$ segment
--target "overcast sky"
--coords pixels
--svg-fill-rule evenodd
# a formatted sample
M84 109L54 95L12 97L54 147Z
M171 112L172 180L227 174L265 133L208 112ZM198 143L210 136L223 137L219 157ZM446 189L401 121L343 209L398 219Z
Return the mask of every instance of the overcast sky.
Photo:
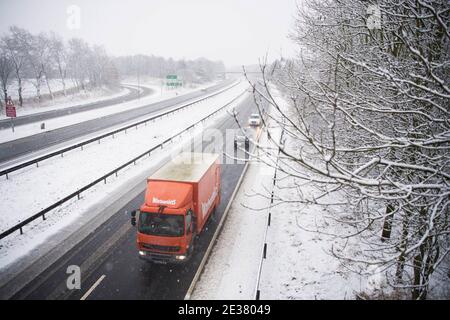
M13 24L35 33L54 30L65 38L80 37L92 44L103 44L111 55L122 55L139 53L157 55L167 57L191 59L204 57L214 60L223 60L228 67L237 65L258 63L257 59L267 52L273 57L292 55L294 48L287 36L293 25L293 18L295 14L295 0L94 0L0 0L0 30L2 34ZM77 8L80 9L80 25L77 24Z

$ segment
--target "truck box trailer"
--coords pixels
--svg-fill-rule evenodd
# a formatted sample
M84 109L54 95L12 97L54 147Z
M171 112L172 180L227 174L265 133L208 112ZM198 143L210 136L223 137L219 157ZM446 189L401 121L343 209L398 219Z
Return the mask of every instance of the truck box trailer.
M219 155L210 153L181 153L163 166L147 179L147 186L144 203L139 209L132 213L132 224L137 226L137 244L140 258L154 262L164 263L171 262L175 263L187 261L193 252L195 236L201 234L207 221L220 202L220 170Z

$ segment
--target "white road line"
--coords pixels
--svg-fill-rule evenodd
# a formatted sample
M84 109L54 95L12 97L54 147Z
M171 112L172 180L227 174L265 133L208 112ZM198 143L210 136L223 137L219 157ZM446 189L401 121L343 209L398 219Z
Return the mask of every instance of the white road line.
M106 276L104 275L102 275L91 287L80 299L81 300L85 300L92 292L101 282Z

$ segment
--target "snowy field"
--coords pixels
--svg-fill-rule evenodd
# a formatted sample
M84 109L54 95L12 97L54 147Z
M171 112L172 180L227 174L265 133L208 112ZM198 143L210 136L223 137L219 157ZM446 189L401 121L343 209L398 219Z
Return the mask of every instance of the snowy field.
M185 89L176 91L170 90L165 90L161 91L160 88L151 85L147 85L154 90L154 94L135 100L102 108L73 114L61 117L49 119L45 121L45 130L40 129L42 121L18 126L15 126L15 130L13 133L10 127L0 130L0 143L6 142L47 131L94 119L113 114L140 107L186 93L192 92L207 87L214 85L212 84L206 84L200 87Z
M17 107L17 99L16 102L16 111L18 117L42 112L65 108L107 100L127 95L131 91L126 88L122 88L115 90L108 88L97 88L87 91L82 91L65 96L59 96L52 100L46 100L41 103L28 103L21 107ZM0 114L0 119L9 118L3 113Z
M158 144L162 141L217 110L246 90L249 84L242 81L239 85L217 96L183 111L166 118L158 120L148 126L143 126L112 138L103 140L101 144L93 144L85 147L83 151L78 150L65 154L63 158L55 158L42 162L38 168L30 167L15 173L11 175L9 180L4 179L0 183L0 192L2 199L0 206L0 212L8 212L9 214L0 216L1 231L5 230L22 220L32 215L72 192L110 171L114 168ZM119 178L111 179L106 186L101 184L83 194L80 201L75 200L51 212L46 221L39 220L27 227L23 236L16 233L0 241L0 268L4 267L36 246L41 243L53 233L71 222L87 208L82 204L91 205L96 202L100 202L110 191L121 187L120 183L110 183L114 180L120 180L127 181L120 172ZM128 178L147 170L153 161L147 159L142 161L142 165L128 168L123 171ZM239 104L245 98L245 94L227 108L229 110ZM156 157L159 153L167 156L168 148L161 151L155 152ZM226 115L225 109L221 114ZM175 145L182 145L178 141Z
M30 79L22 79L22 97L25 99L32 98L36 97L36 80ZM18 85L17 80L13 80L7 87L8 91L8 95L14 100L18 100ZM49 79L49 84L51 89L53 93L64 90L63 89L62 79ZM41 95L50 94L46 83L44 78L41 83L40 90ZM66 86L66 90L68 90L75 87L77 85L72 81L67 78L65 82ZM3 98L3 92L0 93Z

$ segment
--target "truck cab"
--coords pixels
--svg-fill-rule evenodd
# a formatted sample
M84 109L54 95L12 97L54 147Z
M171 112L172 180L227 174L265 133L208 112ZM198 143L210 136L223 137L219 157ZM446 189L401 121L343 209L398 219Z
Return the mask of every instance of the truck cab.
M210 154L199 154L205 157L201 162L188 163L180 161L180 157L186 158L190 153L179 156L161 168L147 180L147 187L144 204L132 214L132 224L137 226L137 245L140 259L158 263L178 263L187 261L191 257L194 247L193 243L196 234L200 234L208 218L215 209L220 200L220 166L218 162L218 155Z

